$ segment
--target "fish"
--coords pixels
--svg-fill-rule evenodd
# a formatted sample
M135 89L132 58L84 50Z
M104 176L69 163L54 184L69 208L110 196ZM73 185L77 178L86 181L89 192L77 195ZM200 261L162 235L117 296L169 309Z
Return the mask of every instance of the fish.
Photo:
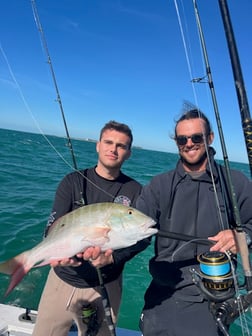
M87 205L76 209L64 215L56 220L51 227L49 233L42 241L32 248L23 252L8 260L0 263L0 272L11 276L8 288L5 294L6 297L33 267L39 267L47 265L55 261L59 261L67 258L71 258L77 254L85 251L88 247L95 246L99 246L103 252L109 249L115 250L131 246L144 239L156 234L158 230L154 227L156 223L153 219L134 208L122 204L105 202Z

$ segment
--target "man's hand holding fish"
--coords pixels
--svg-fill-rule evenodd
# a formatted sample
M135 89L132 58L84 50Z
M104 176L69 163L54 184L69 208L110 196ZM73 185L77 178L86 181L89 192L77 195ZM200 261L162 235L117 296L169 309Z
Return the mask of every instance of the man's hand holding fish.
M111 249L106 250L105 252L101 252L101 248L98 246L93 246L95 247L90 247L86 249L82 254L82 252L77 254L76 257L78 258L66 258L62 260L58 261L53 261L51 264L52 267L61 266L70 266L77 267L82 263L78 259L84 258L82 259L87 260L95 267L102 267L109 264L113 263L113 255L112 257L113 250Z

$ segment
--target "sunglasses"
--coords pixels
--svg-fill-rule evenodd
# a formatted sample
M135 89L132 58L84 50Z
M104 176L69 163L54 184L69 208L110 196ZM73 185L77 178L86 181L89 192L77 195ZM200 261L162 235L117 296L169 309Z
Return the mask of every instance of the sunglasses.
M195 134L193 134L190 136L180 135L175 138L176 141L178 145L182 146L187 144L188 139L192 139L190 140L195 144L199 144L204 142L204 139L203 134L199 133Z

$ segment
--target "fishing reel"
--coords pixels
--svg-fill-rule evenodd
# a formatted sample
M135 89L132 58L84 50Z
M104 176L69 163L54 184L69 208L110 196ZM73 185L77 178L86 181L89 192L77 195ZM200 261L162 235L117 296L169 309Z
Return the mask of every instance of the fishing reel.
M197 257L199 264L199 272L191 268L192 277L194 282L200 289L202 293L209 302L209 309L213 316L219 329L220 329L223 335L229 336L228 328L234 321L238 317L252 306L252 290L246 294L236 297L235 286L235 280L237 282L232 270L236 264L236 258L221 252L213 252L209 251L202 254Z
M199 262L199 271L194 270L196 269L191 269L192 277L194 282L200 289L203 294L207 300L214 302L222 302L229 299L235 295L234 284L234 279L231 268L231 262L229 257L225 253L219 252L214 252L208 251L198 256L197 259Z

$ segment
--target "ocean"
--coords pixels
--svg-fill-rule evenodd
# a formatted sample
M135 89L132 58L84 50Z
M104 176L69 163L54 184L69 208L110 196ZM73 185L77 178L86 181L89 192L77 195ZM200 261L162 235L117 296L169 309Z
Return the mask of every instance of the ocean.
M0 171L0 183L1 187L0 198L1 220L0 241L1 245L0 254L0 262L5 260L32 247L42 240L43 233L51 208L57 186L64 175L72 171L72 163L71 154L65 138L50 136L45 137L40 134L36 134L4 129L0 129L1 144L0 149L1 164ZM153 254L153 244L126 264L124 274L123 298L120 312L119 327L138 330L138 322L143 304L143 296L150 280L148 269L148 261ZM152 176L170 169L174 168L178 157L177 154L148 150L133 147L132 157L124 164L123 172L133 177L143 184L147 183ZM7 298L3 297L9 280L8 276L0 274L0 302L37 309L40 297L47 275L49 266L32 269ZM83 168L95 165L97 160L94 142L73 139L72 143L78 167ZM231 167L240 170L250 178L249 164L231 162ZM240 323L238 319L231 327L231 335L236 336L241 335ZM252 321L249 315L248 320L252 329Z

